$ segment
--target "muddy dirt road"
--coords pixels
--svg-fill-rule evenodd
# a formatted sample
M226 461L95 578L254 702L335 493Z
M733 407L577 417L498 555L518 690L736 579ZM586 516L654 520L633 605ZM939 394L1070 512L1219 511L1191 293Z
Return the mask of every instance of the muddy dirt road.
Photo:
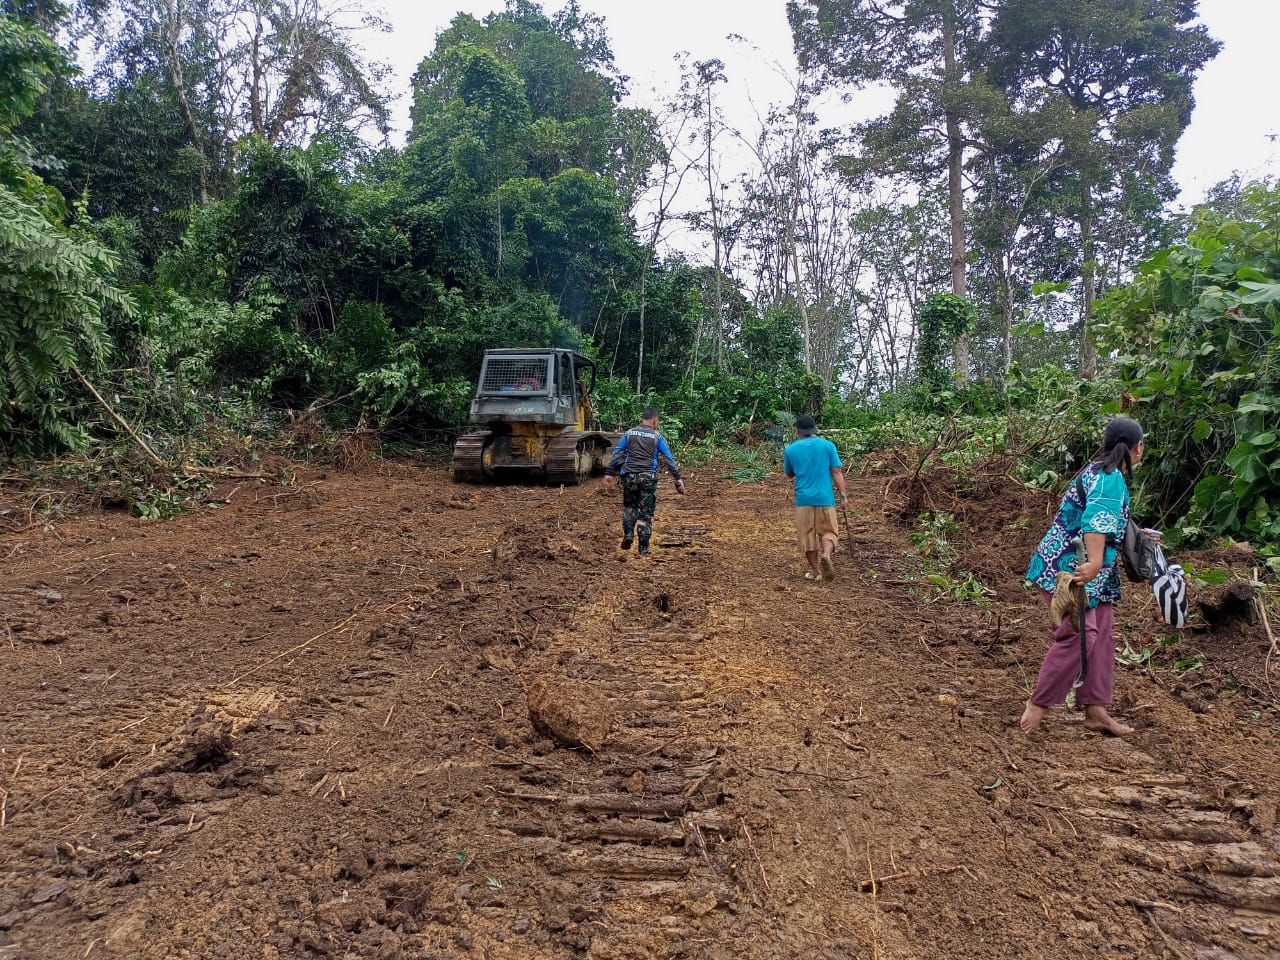
M102 513L0 539L0 959L88 958L897 958L1122 957L1240 960L1280 956L1280 734L1262 676L1269 643L1261 624L1231 622L1216 633L1188 630L1173 650L1199 653L1205 665L1187 672L1119 667L1117 713L1138 728L1128 742L1090 734L1064 709L1030 740L1014 724L1047 642L1040 608L1019 577L1044 522L1045 498L996 474L961 489L935 476L923 504L959 517L957 565L995 592L989 608L929 599L898 484L873 469L851 481L855 564L843 553L833 585L804 582L791 542L787 483L733 484L712 467L690 470L689 496L679 500L664 481L652 558L618 553L617 504L595 481L581 488L457 487L440 470L391 465L357 475L302 469L290 487L230 481L200 511L159 523ZM525 696L535 682L608 713L613 727L597 751L564 749L532 728ZM1134 645L1165 636L1146 605L1128 600L1119 617L1121 637Z

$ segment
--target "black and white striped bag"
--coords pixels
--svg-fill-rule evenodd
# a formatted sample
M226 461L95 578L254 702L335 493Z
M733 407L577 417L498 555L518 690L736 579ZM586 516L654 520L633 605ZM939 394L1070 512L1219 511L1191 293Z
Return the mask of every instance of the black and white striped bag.
M1168 563L1159 547L1155 547L1156 562L1155 572L1150 581L1163 620L1172 627L1181 628L1186 624L1188 610L1185 573L1180 565Z

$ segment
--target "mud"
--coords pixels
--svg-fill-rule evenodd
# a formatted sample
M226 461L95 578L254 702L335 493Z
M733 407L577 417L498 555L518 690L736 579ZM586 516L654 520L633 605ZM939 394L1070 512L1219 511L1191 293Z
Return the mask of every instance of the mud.
M1127 598L1117 617L1126 665L1118 668L1116 713L1137 728L1128 741L1087 733L1078 713L1055 709L1032 739L1015 727L1047 640L1043 610L1019 577L1050 510L1045 495L1013 485L999 465L958 478L880 459L851 480L853 561L841 547L834 584L807 583L792 541L787 483L734 484L713 467L689 470L687 498L661 488L652 557L618 552L620 504L595 482L580 488L457 488L444 471L353 457L347 472L297 468L288 487L246 479L225 483L199 511L156 523L100 512L0 534L0 958L87 958L850 958L1162 957L1203 960L1276 957L1280 933L1280 771L1272 641L1256 616L1169 631L1140 591ZM991 591L985 608L938 594L911 536L920 510L953 514L955 565ZM538 731L529 717L529 690L552 691L557 715L582 705L608 729L590 749L568 749Z

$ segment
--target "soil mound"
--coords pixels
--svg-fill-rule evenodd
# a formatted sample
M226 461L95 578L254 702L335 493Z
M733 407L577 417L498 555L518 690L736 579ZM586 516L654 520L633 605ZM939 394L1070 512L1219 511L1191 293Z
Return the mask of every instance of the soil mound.
M532 725L540 733L567 747L583 747L595 752L603 747L614 722L613 713L607 701L586 685L539 678L531 684L527 693L527 707Z

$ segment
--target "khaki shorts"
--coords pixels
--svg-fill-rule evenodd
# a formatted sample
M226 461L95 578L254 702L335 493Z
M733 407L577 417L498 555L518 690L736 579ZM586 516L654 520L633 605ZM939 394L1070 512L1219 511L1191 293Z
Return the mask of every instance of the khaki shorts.
M821 551L821 541L828 539L834 542L838 541L838 523L836 507L797 506L795 515L797 543L803 552Z

